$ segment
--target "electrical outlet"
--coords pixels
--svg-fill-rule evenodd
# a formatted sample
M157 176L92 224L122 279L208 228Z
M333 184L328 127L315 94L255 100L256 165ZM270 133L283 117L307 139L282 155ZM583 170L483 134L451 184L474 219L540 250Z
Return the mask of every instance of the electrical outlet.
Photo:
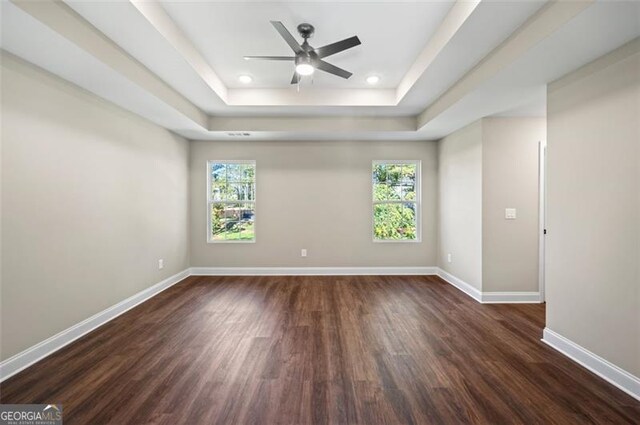
M449 253L447 255L447 262L450 263L452 262L452 255L453 254Z
M163 259L159 259L158 262L158 269L162 270L164 266L164 262Z
M307 257L307 250L305 249L301 249L301 257Z

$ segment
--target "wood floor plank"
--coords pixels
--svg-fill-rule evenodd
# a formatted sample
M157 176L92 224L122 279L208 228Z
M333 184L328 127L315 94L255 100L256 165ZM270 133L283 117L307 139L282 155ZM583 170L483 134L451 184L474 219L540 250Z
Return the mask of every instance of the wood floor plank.
M15 376L0 384L1 403L63 403L65 424L528 424L640 424L640 403L540 342L544 321L544 305L481 305L435 276L296 276L248 277L190 277Z

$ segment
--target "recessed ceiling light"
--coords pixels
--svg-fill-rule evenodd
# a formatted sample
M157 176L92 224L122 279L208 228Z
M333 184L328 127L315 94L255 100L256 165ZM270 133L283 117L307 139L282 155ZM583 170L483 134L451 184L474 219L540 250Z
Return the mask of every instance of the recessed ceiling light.
M252 82L252 77L248 75L240 75L238 78L239 81L244 84L248 84Z
M366 78L366 82L371 85L375 85L376 84L380 81L380 77L376 75L371 75Z

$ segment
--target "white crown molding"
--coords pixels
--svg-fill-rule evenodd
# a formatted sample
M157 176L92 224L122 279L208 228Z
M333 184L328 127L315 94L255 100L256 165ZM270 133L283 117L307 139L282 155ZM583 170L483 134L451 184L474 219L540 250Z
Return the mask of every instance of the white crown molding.
M546 327L543 332L542 342L548 345L587 369L626 393L640 401L640 378L637 377L613 364L576 343Z
M50 355L76 340L117 317L189 276L189 268L178 273L90 317L27 349L7 359L0 363L0 382L1 382Z
M191 267L190 274L196 276L297 276L316 275L320 276L345 275L437 275L437 267Z

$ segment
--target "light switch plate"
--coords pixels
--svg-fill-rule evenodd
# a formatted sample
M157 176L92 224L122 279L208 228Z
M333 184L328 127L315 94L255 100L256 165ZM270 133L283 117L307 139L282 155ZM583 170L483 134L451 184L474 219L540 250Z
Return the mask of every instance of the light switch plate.
M516 209L514 208L506 208L505 211L505 219L512 220L516 219Z

